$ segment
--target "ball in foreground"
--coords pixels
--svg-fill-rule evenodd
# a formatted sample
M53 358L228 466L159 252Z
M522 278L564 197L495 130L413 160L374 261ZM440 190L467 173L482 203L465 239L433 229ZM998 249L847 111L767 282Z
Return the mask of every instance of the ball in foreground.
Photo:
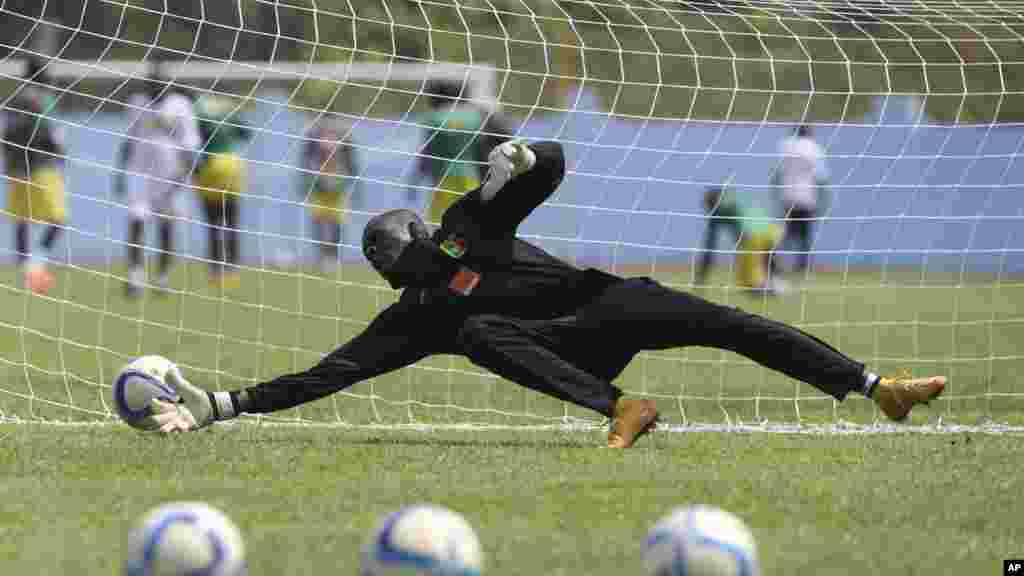
M442 507L431 505L417 505L402 509L386 517L372 533L370 539L363 548L361 576L415 575L420 576L479 576L482 571L482 553L479 540L474 530L464 517L457 513Z
M699 505L677 509L659 521L649 533L643 545L644 574L651 576L671 575L690 576L757 576L759 572L755 540L750 530L740 518L726 511L708 506Z
M176 502L159 506L142 517L129 534L125 576L243 576L246 572L244 543L238 528L220 511L206 504L198 502Z
M159 426L152 418L151 401L157 398L172 403L179 401L175 389L166 382L167 373L175 366L171 361L161 356L151 355L138 358L125 366L117 375L112 386L113 402L121 419L132 427L144 430L154 430Z

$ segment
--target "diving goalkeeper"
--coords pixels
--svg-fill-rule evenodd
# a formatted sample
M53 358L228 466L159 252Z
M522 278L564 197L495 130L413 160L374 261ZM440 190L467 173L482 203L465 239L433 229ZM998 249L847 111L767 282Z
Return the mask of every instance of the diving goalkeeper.
M517 226L556 189L565 174L562 146L554 141L529 144L507 142L495 148L489 156L490 171L486 182L451 206L444 214L441 227L431 234L419 216L407 210L395 210L373 217L364 229L363 252L371 264L394 288L404 289L399 300L380 313L361 333L309 369L238 390L211 393L190 384L176 368L168 378L183 400L177 405L158 401L152 408L163 432L190 430L246 413L266 413L285 409L331 395L358 382L410 365L433 354L458 354L510 381L611 418L608 447L627 448L654 426L659 415L652 400L627 397L612 383L638 351L700 346L727 349L814 386L840 400L852 391L871 397L891 420L903 420L914 405L932 400L942 392L946 378L902 379L880 378L819 339L787 325L662 286L650 278L623 278L594 269L579 270L516 237Z

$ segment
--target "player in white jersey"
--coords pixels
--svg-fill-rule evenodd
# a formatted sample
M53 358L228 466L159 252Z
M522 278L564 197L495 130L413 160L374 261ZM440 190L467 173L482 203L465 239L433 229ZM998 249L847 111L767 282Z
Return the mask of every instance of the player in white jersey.
M115 176L115 190L119 196L127 196L129 215L128 254L129 268L126 292L129 297L139 296L146 278L143 262L144 222L152 214L159 216L160 232L160 253L156 285L161 288L167 288L173 249L173 218L177 215L176 202L178 194L191 173L196 153L201 141L191 99L182 91L174 88L167 80L155 75L147 79L146 93L134 97L130 104L129 114L134 117L120 151L119 162L120 169ZM129 181L125 174L133 176Z
M808 267L811 247L812 223L817 216L822 194L829 183L823 148L814 140L811 128L807 126L800 126L793 135L784 139L779 146L781 159L773 178L781 197L782 206L785 212L786 225L783 243L791 239L797 242L798 254L795 270L804 271Z

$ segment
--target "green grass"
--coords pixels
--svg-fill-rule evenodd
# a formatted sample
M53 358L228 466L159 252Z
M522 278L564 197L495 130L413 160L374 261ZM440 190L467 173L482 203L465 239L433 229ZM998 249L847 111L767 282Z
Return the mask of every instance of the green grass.
M381 514L411 503L430 501L462 511L476 528L484 546L489 574L608 575L639 574L639 543L654 522L674 506L697 502L719 505L743 516L756 534L765 574L811 575L842 574L999 574L1001 559L1019 555L1024 532L1017 503L1022 489L1019 471L1020 437L973 435L788 436L757 434L655 434L626 454L597 448L598 436L537 432L421 433L237 426L168 438L144 435L122 428L60 428L31 425L0 425L0 562L5 574L114 574L123 560L125 534L134 520L152 506L170 500L203 499L229 512L246 535L253 576L288 574L356 574L360 544Z
M239 425L170 438L138 434L123 426L0 425L0 565L4 574L113 574L122 562L124 538L131 522L151 507L168 500L203 499L228 511L246 533L253 575L356 573L359 547L379 516L406 504L430 500L465 513L481 535L491 574L605 575L639 573L639 541L656 520L677 505L700 502L723 506L748 520L757 537L766 574L997 574L1001 559L1020 555L1024 529L1019 513L1021 436L896 434L859 436L695 433L656 433L626 454L601 449L602 432L550 432L537 430L417 431ZM108 381L125 360L143 353L162 353L182 363L196 384L227 389L308 365L358 329L395 296L361 267L345 267L331 278L249 271L240 290L223 295L207 286L200 266L180 267L173 284L182 294L127 303L117 278L96 270L60 271L60 285L49 301L17 291L13 270L0 270L0 415L28 419L109 422ZM947 372L952 378L949 393L930 410L914 412L912 422L1020 422L1021 399L995 395L1017 391L1024 289L1017 280L893 270L819 273L788 298L777 301L751 299L728 288L728 270L722 270L703 295L800 325L883 371ZM657 397L669 423L765 419L804 422L875 421L872 405L857 398L836 406L810 387L770 374L733 355L692 348L636 360L619 382L625 389ZM530 424L580 412L511 384L479 375L461 359L443 357L351 388L350 392L287 413L284 417L353 424L449 423ZM687 270L659 270L655 276L671 284L688 284Z

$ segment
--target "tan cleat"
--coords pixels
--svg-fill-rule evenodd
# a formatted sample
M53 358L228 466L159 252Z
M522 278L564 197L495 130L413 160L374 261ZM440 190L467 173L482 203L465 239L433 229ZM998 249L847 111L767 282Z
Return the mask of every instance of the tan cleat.
M913 379L908 377L880 378L871 397L883 413L891 419L898 422L904 420L915 405L920 404L927 404L941 394L945 387L947 379L943 375L930 377Z
M630 448L634 442L655 427L659 414L653 401L644 399L619 399L614 407L612 426L608 436L608 447L621 449Z

